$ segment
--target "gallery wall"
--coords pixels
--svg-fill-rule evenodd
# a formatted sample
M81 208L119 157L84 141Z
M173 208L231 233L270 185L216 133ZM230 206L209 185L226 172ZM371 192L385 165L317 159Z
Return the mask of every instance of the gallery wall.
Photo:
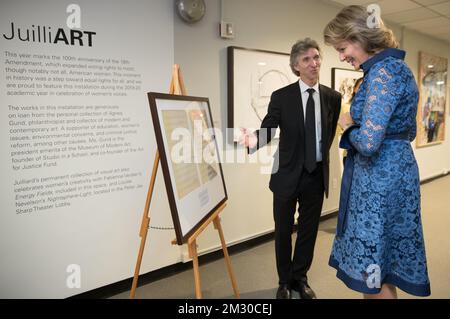
M331 67L349 68L348 64L340 62L334 49L324 45L322 33L324 27L340 9L320 1L308 0L299 1L295 0L272 1L268 0L209 0L205 17L196 24L186 24L176 17L174 22L175 48L175 62L181 65L189 95L209 96L216 127L226 128L227 119L227 46L233 46L289 53L292 45L296 40L307 36L316 39L322 47L323 61L320 76L320 82L331 87ZM224 171L229 197L228 205L222 216L223 225L226 238L232 244L273 230L272 205L272 194L268 188L269 176L260 173L261 165L248 163L224 163ZM390 25L407 52L406 61L418 78L418 53L421 49L450 59L450 45L412 31L404 30L398 26ZM439 175L450 169L450 157L449 126L447 122L446 133L447 139L443 144L415 149L422 180ZM324 202L323 215L336 209L338 205L340 178L336 142L332 148L330 184L330 197ZM200 252L207 252L218 247L217 237L213 230L209 230L198 239ZM235 35L234 39L223 39L219 37L218 23L222 19L227 22L233 23ZM238 152L243 148L228 145L228 152Z
M205 17L196 24L188 25L176 17L174 22L175 38L175 62L181 65L188 93L192 95L209 96L215 127L226 128L227 116L227 46L235 46L289 53L293 41L308 35L319 40L321 31L316 25L322 25L337 12L334 8L312 1L302 1L302 7L299 1L224 1L221 9L221 1L207 1L207 11ZM235 152L241 161L229 161L223 165L229 200L226 209L221 215L225 236L230 245L273 231L272 202L272 194L268 187L270 175L261 173L261 167L268 166L250 162L255 160L254 156L245 157L245 164L239 156L245 150L240 146L224 142L227 154ZM324 214L337 209L339 186L339 164L332 164L330 175L331 188L334 180L335 188L330 189L330 198L324 202ZM218 247L218 240L216 232L211 227L198 240L200 252L207 252ZM235 28L235 39L231 40L220 39L218 24L222 13L225 21L233 23ZM331 62L326 58L323 63L321 75L324 84L331 82ZM331 158L332 163L337 163L337 144L333 145L335 159ZM323 48L325 53L330 50Z
M418 163L421 180L424 180L448 173L450 170L450 137L449 108L450 106L449 78L447 78L447 94L446 117L445 140L440 144L417 148L415 141L412 143ZM422 34L408 30L403 30L403 42L404 48L407 52L406 61L414 73L417 80L419 73L419 52L422 51L437 56L447 58L450 62L450 44L434 39Z
M45 55L91 58L80 64L98 65L102 57L109 66L115 60L132 67L132 72L141 74L142 82L139 88L118 89L126 95L113 95L111 86L87 89L82 92L97 92L95 97L55 94L73 89L59 89L54 78L46 82L55 86L45 89L8 87L12 91L54 91L55 96L12 96L2 92L2 144L4 151L1 156L2 172L0 251L0 297L68 297L132 277L140 238L138 234L156 147L146 96L147 91L168 92L172 62L180 64L188 95L209 97L215 126L223 130L227 122L227 46L235 46L289 53L292 43L309 35L321 44L324 57L320 77L323 84L331 86L331 67L349 68L339 61L335 50L322 44L322 29L339 9L319 1L309 0L206 0L207 9L205 17L196 24L186 24L175 16L173 2L164 0L122 2L101 0L77 1L82 11L82 29L96 32L89 47L86 37L83 46L16 41L0 38L2 50L14 53L4 57L1 85L30 84L26 80L8 77L12 71L6 71L6 60L25 61L18 53L41 55L28 61L45 63ZM135 149L124 153L99 154L103 150L97 136L85 143L94 146L98 144L99 152L86 157L49 159L45 167L13 168L27 162L13 162L11 152L25 147L12 145L28 141L10 139L19 136L19 131L11 134L10 129L35 128L37 122L21 125L19 118L33 113L48 121L45 127L49 128L53 114L60 113L61 126L67 126L81 117L80 111L75 118L62 108L58 111L58 106L82 107L86 112L84 119L96 122L101 117L86 107L95 105L104 107L105 117L125 125L128 117L137 130L130 129L127 136L112 132L113 138L126 139L116 150ZM246 155L243 148L231 143L224 143L224 155L227 159L223 166L229 201L221 216L224 234L229 246L273 231L272 194L268 188L270 175L260 172L268 166L252 162L256 159ZM144 273L189 259L185 248L171 245L175 237L164 182L159 169L150 212L150 228L141 269ZM37 36L37 26L52 26L54 32L60 27L66 30L67 6L72 2L60 0L56 6L51 0L35 2L12 0L1 3L0 33L10 37L12 20L23 29L27 28ZM417 77L419 51L424 50L430 53L450 58L450 45L417 33L392 26L407 52L406 60ZM447 124L445 143L416 150L422 180L436 176L450 169L449 129ZM330 195L324 204L323 216L337 209L340 185L340 170L337 145L333 143L331 156ZM57 206L35 211L31 198L16 197L17 193L28 196L41 184L59 200ZM218 233L210 225L198 239L200 254L219 249ZM61 182L71 182L87 185L84 198L63 196ZM220 38L218 24L221 19L234 24L235 39L225 40ZM64 68L54 61L44 69L62 72ZM87 132L108 131L104 126L86 128ZM51 148L43 143L32 146L39 151ZM105 80L121 80L116 76L104 75ZM108 184L95 182L96 173ZM42 159L33 158L34 164L44 163ZM57 140L53 132L46 141ZM13 156L18 159L27 155L18 153ZM77 270L82 283L77 285ZM19 208L32 211L16 213ZM100 188L95 193L88 186ZM22 66L28 73L31 66Z
M166 0L138 1L78 1L74 7L71 1L37 1L13 0L0 2L1 79L1 154L0 277L0 298L60 298L78 294L131 277L133 273L139 245L139 228L156 147L146 92L166 90L169 84L173 59L173 5ZM153 248L146 251L141 270L147 272L179 261L180 251L171 245L173 230L148 236ZM158 192L152 206L155 211L169 212L163 185L158 178ZM154 217L160 225L171 225L170 213Z

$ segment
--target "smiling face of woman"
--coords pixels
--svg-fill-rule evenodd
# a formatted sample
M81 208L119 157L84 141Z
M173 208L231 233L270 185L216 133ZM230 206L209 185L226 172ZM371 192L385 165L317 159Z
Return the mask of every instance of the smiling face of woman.
M367 53L358 42L343 41L333 46L339 52L339 58L341 62L346 62L352 65L356 71L357 70L360 69L361 65L366 61L372 56Z

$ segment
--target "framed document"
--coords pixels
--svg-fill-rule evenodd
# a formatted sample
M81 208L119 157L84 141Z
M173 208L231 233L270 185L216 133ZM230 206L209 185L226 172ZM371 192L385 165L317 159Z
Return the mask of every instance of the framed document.
M217 142L215 138L213 123L208 98L164 94L150 92L148 96L158 149L170 207L178 245L186 243L188 239L217 208L227 200L227 195Z

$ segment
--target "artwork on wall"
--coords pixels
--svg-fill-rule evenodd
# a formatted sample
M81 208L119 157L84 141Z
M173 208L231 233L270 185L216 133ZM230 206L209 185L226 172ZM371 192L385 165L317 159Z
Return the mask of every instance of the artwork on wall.
M450 104L448 96L449 98L450 96L450 87L448 84L447 88L447 92L446 107L448 111L448 116L450 116Z
M355 84L357 80L363 77L364 73L360 71L348 69L336 68L332 68L332 88L337 91L341 93L342 97L341 112L345 113L350 111L350 105L354 94L354 90ZM344 151L341 149L339 149L341 172L343 172L343 161ZM338 139L342 133L342 131L338 125L337 129L337 133Z
M450 95L450 85L447 85L447 104L448 116L450 116L450 97L449 99Z
M178 244L183 244L202 224L215 210L227 200L227 194L222 169L220 162L218 146L215 137L213 123L208 98L194 97L156 93L148 93L150 107L160 158L167 193Z
M356 80L363 77L363 72L355 70L338 68L332 68L332 88L337 91L341 93L342 97L342 103L350 104L353 94L354 87Z
M420 147L439 144L443 142L445 137L445 109L447 97L447 79L448 59L432 55L424 52L419 52L419 102L417 116L417 129L416 146Z
M234 133L233 142L238 140L240 127L255 129L259 128L262 121L267 112L268 106L272 92L278 89L288 85L298 80L298 77L292 73L289 63L289 54L284 53L235 47L228 47L228 128L234 128Z

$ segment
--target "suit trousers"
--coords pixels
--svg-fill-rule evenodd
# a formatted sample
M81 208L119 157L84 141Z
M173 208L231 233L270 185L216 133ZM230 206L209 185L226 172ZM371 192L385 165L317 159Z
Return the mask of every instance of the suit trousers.
M322 208L324 197L324 193L323 170L322 163L318 163L316 168L311 174L303 169L295 194L292 198L285 198L278 196L274 193L273 210L275 225L275 246L277 270L279 278L279 284L289 284L293 280L306 279L307 273L312 263L314 250ZM298 201L298 222L297 235L293 255L292 252L292 235L294 223L294 217Z

